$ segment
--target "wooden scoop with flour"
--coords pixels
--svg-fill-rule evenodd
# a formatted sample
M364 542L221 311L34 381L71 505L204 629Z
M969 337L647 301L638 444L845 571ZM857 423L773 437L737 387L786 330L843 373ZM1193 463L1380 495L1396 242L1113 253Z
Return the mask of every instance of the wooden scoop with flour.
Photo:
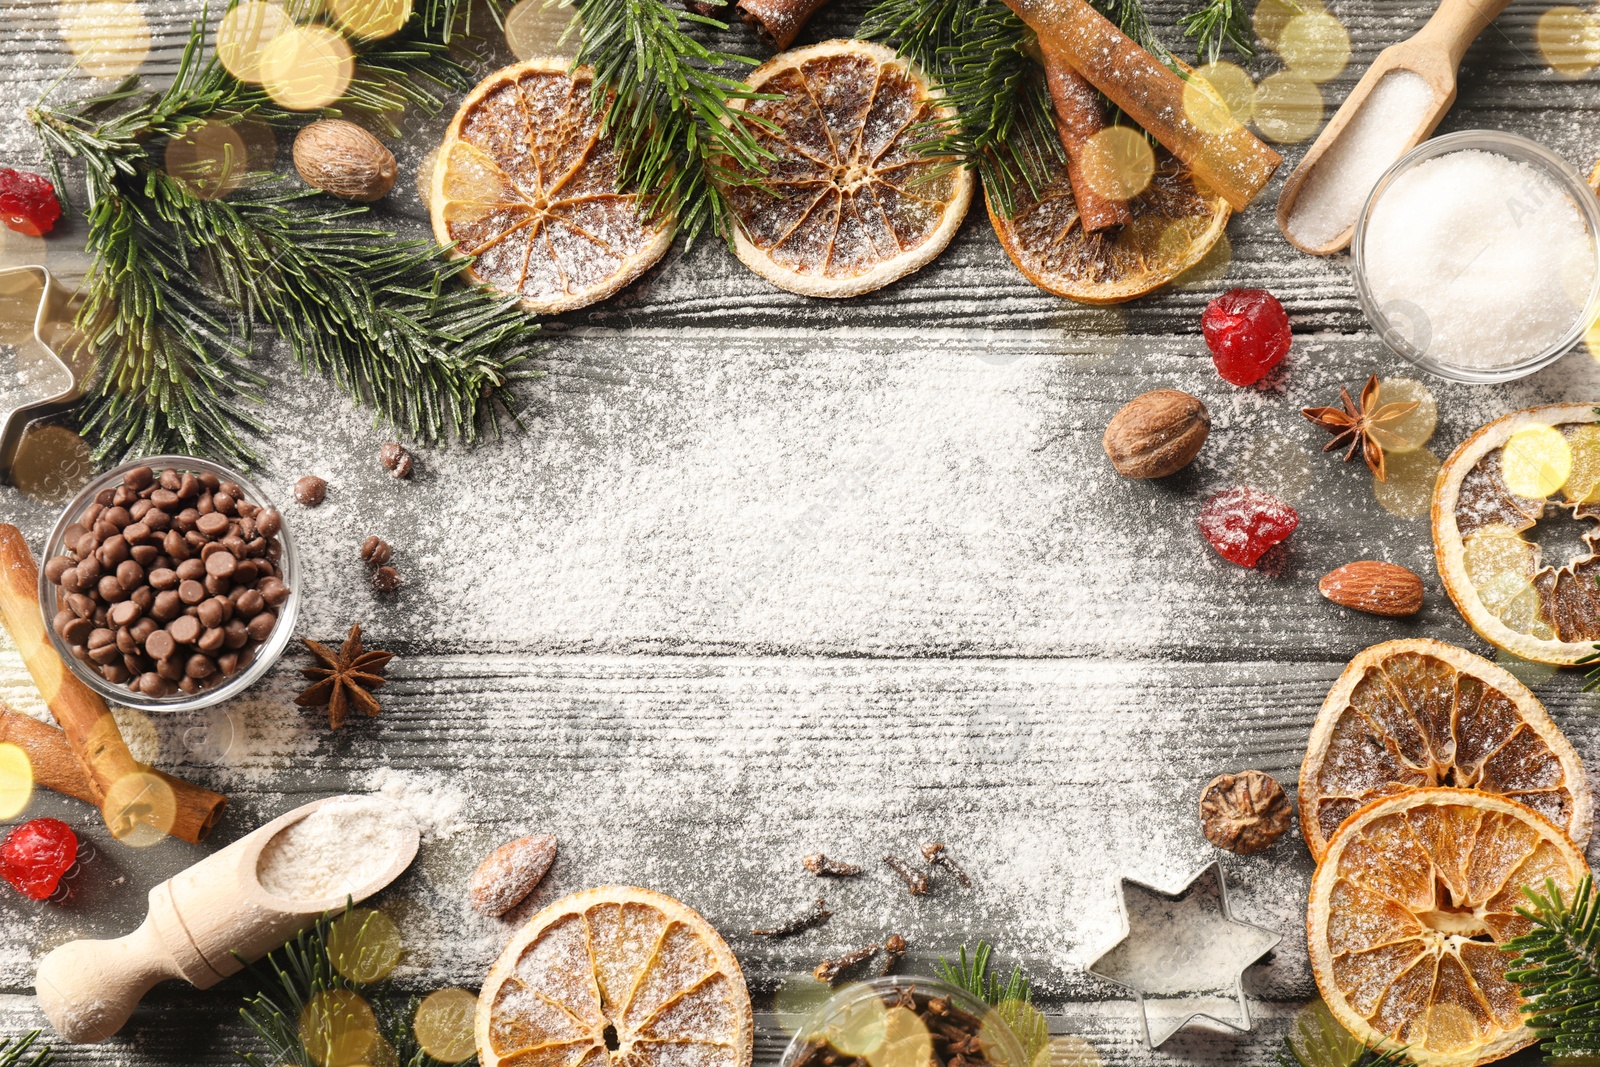
M1349 246L1360 210L1377 179L1393 162L1430 135L1457 98L1457 71L1468 46L1508 6L1509 0L1442 0L1434 15L1415 35L1382 51L1283 185L1276 212L1277 223L1291 244L1313 255L1328 255ZM1356 184L1334 209L1331 198L1313 220L1308 217L1313 197L1321 201L1320 189L1307 196L1308 183L1321 165L1345 169ZM1397 77L1381 94L1395 99L1394 112L1415 119L1404 128L1376 129L1362 118L1380 84L1392 73ZM1333 173L1316 174L1318 184L1333 180ZM1402 94L1414 97L1409 103L1400 99ZM1308 212L1296 218L1297 206Z
M292 810L150 890L148 918L135 931L113 941L77 940L53 950L40 962L35 985L41 1008L62 1037L75 1043L103 1041L122 1027L146 992L161 980L179 978L202 990L241 970L245 962L253 962L312 925L323 913L344 908L347 897L359 902L391 883L415 858L420 836L413 820L383 797L344 796L326 798ZM330 805L340 805L322 818L353 819L350 836L336 850L354 864L362 830L381 825L384 833L376 861L358 865L355 871L361 878L311 899L272 893L262 885L263 851L278 834ZM283 846L269 857L269 865L291 852ZM273 875L281 879L282 866L272 866Z

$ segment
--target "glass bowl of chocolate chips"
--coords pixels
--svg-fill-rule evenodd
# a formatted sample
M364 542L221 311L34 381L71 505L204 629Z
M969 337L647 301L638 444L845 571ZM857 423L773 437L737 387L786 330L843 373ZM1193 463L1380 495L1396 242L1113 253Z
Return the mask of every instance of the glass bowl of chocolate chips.
M68 505L47 539L40 576L40 600L50 640L76 676L108 701L144 710L181 711L214 705L246 689L270 669L290 641L299 603L298 564L292 539L280 513L254 484L235 472L200 458L165 455L125 463L96 478Z

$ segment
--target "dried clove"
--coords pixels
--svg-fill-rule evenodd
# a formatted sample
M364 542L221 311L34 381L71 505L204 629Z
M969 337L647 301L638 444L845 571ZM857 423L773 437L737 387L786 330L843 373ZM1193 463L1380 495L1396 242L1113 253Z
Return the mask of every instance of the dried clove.
M883 862L907 885L909 893L914 896L926 895L929 891L930 885L927 875L910 867L906 862L893 853L885 855Z
M810 908L801 914L774 927L767 929L754 929L750 932L754 935L779 939L789 937L821 925L827 921L832 915L823 898L818 897Z
M972 888L973 882L969 875L955 862L944 845L937 842L925 842L920 847L921 853L928 864L941 867L950 873L963 887Z
M845 863L833 860L821 853L806 855L802 861L806 870L817 876L854 877L862 874L862 868L858 865Z
M907 951L908 945L904 938L898 934L892 934L886 940L883 946L885 957L877 975L881 977L889 975L897 966Z
M871 959L880 951L881 945L870 944L849 952L837 958L825 958L813 969L813 977L818 981L832 984L842 972L853 966Z

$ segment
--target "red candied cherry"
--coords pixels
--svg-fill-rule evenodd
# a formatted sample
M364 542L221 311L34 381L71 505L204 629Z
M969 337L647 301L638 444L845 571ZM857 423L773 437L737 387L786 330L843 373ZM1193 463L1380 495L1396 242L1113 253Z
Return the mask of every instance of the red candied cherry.
M1270 494L1246 487L1235 487L1215 494L1204 505L1198 519L1200 531L1209 544L1224 558L1243 567L1253 568L1265 552L1288 537L1298 525L1299 517L1294 508Z
M24 895L35 900L44 900L54 893L62 877L76 860L78 840L71 828L61 821L50 818L37 818L14 828L0 844L0 875Z
M1202 323L1203 333L1220 376L1231 384L1244 386L1255 384L1284 359L1291 347L1291 332L1288 317L1281 304L1271 293L1260 289L1233 289L1214 299L1206 306Z
M53 185L43 176L7 168L0 168L0 219L12 230L31 236L41 236L51 231L61 215L61 208Z

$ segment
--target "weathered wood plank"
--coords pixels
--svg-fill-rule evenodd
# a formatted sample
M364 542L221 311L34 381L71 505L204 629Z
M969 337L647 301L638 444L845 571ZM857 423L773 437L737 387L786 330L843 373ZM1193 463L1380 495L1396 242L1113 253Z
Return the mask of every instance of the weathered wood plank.
M840 655L1083 656L1342 659L1380 637L1427 634L1479 647L1436 582L1427 520L1395 518L1378 505L1367 470L1318 451L1327 439L1297 409L1336 400L1338 385L1403 369L1364 341L1304 339L1272 389L1242 391L1219 381L1201 345L1188 339L1074 339L1048 333L772 333L639 331L556 340L542 363L550 375L531 385L533 425L474 451L421 454L416 478L395 482L375 459L382 436L323 382L304 382L279 358L269 415L279 429L264 449L263 484L281 502L298 476L317 472L332 486L326 505L286 511L303 557L306 591L302 632L330 638L360 617L406 650ZM1157 484L1114 477L1099 442L1110 415L1131 396L1164 385L1191 390L1212 408L1213 434L1192 469ZM1194 517L1211 492L1244 483L1281 495L1301 511L1302 525L1265 567L1248 572L1217 558L1198 536ZM1595 397L1600 368L1580 353L1529 380L1492 391L1431 381L1442 415L1431 449L1441 456L1490 417L1534 403ZM1315 592L1317 576L1366 556L1388 558L1425 576L1426 610L1415 620L1382 620L1332 607ZM367 589L356 548L368 532L391 540L409 587L385 601ZM2 489L37 546L55 514Z

